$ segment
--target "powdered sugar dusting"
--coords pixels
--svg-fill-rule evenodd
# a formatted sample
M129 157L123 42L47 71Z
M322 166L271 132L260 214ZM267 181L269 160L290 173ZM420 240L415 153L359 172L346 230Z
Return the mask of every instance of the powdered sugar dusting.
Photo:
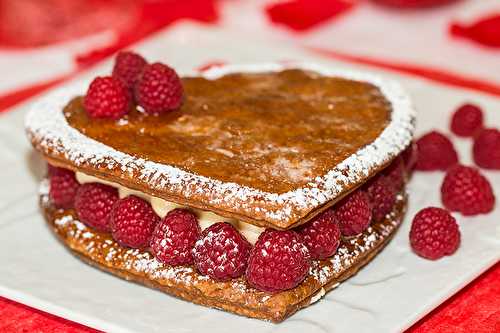
M195 198L208 207L217 206L227 211L246 215L251 219L258 217L268 222L282 226L292 223L314 209L335 198L345 190L346 186L357 183L373 169L385 164L404 149L410 142L413 134L415 113L409 98L397 83L364 73L328 68L312 64L296 63L287 65L281 64L232 65L215 68L207 71L201 75L209 79L215 79L227 74L237 72L259 72L278 71L290 68L297 68L316 72L328 76L334 76L371 83L377 86L392 105L393 110L390 123L373 143L361 149L321 177L314 178L304 187L280 194L267 192L233 183L224 182L185 171L178 168L142 159L126 154L87 137L68 124L61 110L72 98L82 94L88 85L87 81L80 81L62 89L57 90L35 103L26 118L26 126L28 134L40 150L49 155L54 154L62 155L77 167L86 166L96 167L106 165L109 169L120 168L127 176L135 175L153 190L188 199ZM287 169L291 176L306 177L307 161L303 165ZM229 156L231 152L223 151L219 153Z

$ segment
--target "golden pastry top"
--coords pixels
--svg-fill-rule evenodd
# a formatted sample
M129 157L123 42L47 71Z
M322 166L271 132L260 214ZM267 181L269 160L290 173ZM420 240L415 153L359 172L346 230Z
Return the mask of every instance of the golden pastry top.
M82 98L73 99L64 111L68 123L82 133L115 149L143 159L174 166L186 171L226 182L231 182L273 193L283 193L303 186L315 178L323 175L349 156L376 139L388 124L391 112L391 105L376 86L368 83L323 76L313 72L294 69L275 73L232 74L213 80L197 77L182 78L186 98L181 108L174 112L158 116L145 114L135 108L127 115L118 121L89 118L82 106Z

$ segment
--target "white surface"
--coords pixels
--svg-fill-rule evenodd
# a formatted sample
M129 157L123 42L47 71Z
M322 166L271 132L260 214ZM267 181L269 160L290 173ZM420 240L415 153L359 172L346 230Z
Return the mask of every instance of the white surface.
M257 332L391 332L403 330L500 259L500 211L498 207L491 215L468 218L456 214L462 234L462 244L456 255L434 262L419 258L410 251L407 237L412 216L421 208L431 205L440 205L439 188L443 173L416 174L410 185L410 206L407 218L396 237L380 255L357 275L327 295L321 300L278 325L250 319L195 305L114 277L87 266L74 257L58 242L45 225L37 206L37 185L43 171L43 165L24 138L23 121L27 105L0 116L1 182L0 197L0 294L4 296L95 328L113 332L230 332L236 329ZM347 65L328 61L292 49L241 39L216 30L200 29L178 26L176 35L158 35L142 44L140 49L148 58L167 62L178 68L187 69L213 59L222 59L234 62L253 62L289 59L318 62L329 65ZM394 78L399 78L412 96L419 112L418 133L426 131L433 127L445 129L452 109L466 100L472 100L485 108L488 124L500 124L500 100L466 91L453 89L425 81L390 75ZM463 161L470 162L469 146L467 141L454 139ZM488 176L499 196L500 172L487 172ZM87 75L109 70L109 63Z

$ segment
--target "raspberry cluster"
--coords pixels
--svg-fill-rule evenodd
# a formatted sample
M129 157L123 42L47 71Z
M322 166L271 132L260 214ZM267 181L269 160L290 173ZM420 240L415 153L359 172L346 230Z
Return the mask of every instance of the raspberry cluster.
M491 185L487 178L476 168L462 165L458 163L458 156L451 141L445 135L438 132L433 131L424 135L417 141L418 153L416 169L425 171L438 170L447 170L441 186L441 201L446 210L434 207L425 208L415 216L410 234L410 243L415 253L422 257L434 260L453 253L458 248L460 241L460 232L455 219L450 215L449 211L458 212L465 216L470 216L489 213L494 209L496 199ZM484 117L481 108L473 104L467 103L456 109L451 118L450 125L451 132L460 137L470 137L474 139L472 153L474 161L480 167L490 169L500 169L500 131L493 128L484 128Z
M335 254L342 240L340 235L349 236L356 235L364 231L370 224L373 212L371 199L365 190L357 190L331 209L328 209L306 224L293 230L281 231L269 229L262 233L253 247L241 233L231 224L224 222L216 223L202 231L196 215L187 209L173 209L162 220L157 216L148 202L133 195L120 199L115 188L99 183L88 183L79 185L73 172L65 169L49 167L49 175L51 183L51 200L60 208L74 208L79 220L96 231L110 233L117 243L125 247L149 250L158 261L166 265L194 265L200 273L219 281L225 281L245 275L249 284L259 289L273 292L292 288L301 283L309 271L311 260L323 260ZM399 183L402 176L402 160L398 160L396 165L388 168L387 177ZM383 194L378 194L376 200L393 202L393 198L382 198Z
M149 64L142 56L132 52L125 51L119 53L116 57L111 76L97 77L92 81L84 98L83 103L88 115L93 118L120 119L128 113L133 102L139 105L146 113L157 114L174 110L179 108L183 100L183 90L181 81L176 72L167 65L160 63Z

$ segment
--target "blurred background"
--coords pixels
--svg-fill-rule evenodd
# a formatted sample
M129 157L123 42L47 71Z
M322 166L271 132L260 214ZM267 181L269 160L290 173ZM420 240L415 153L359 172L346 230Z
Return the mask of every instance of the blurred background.
M262 40L284 45L292 44L322 56L425 78L448 85L469 89L500 98L500 0L235 0L0 0L0 112L5 111L82 72L117 52L159 32L176 34L175 27L185 23L231 32L241 40ZM484 275L410 329L415 332L500 332L499 291L500 268L498 264ZM0 298L0 331L31 332L86 332L91 330L5 299ZM208 59L199 66L210 66L226 59ZM165 50L165 54L179 51Z
M259 38L297 44L328 56L395 69L438 76L445 80L458 79L468 84L479 83L491 92L500 93L500 1L494 0L220 0L0 0L0 69L3 75L0 81L0 110L5 109L99 61L121 49L160 30L167 30L182 22L189 21L239 32L242 38Z

